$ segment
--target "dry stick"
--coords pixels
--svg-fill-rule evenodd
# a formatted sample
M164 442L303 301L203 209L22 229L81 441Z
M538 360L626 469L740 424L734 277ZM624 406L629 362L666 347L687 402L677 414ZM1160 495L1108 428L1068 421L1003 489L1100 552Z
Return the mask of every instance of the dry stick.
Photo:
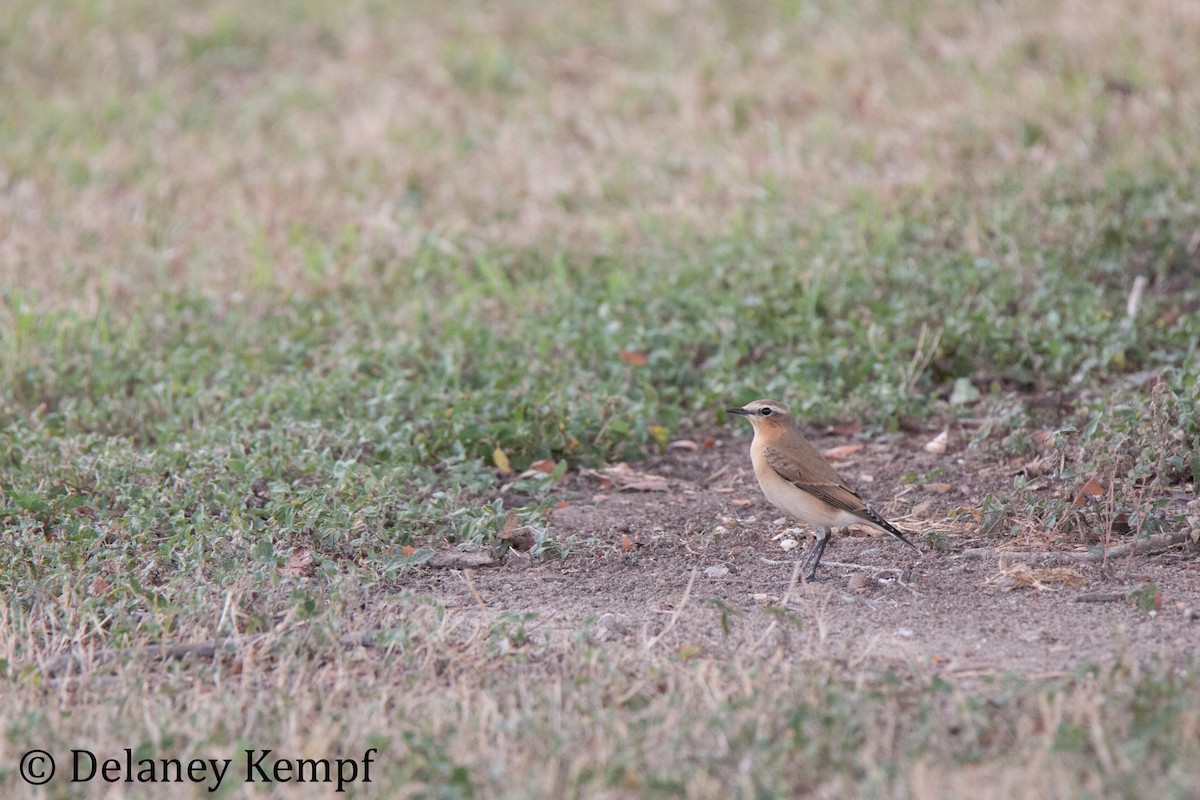
M866 571L892 571L894 568L881 567L873 565L867 565L848 562L843 562L823 560L822 566L838 568L863 570Z
M1114 592L1098 592L1082 594L1074 598L1074 602L1085 603L1097 603L1120 602L1126 600L1128 593Z
M470 570L463 570L458 573L467 585L469 590L481 612L480 616L476 621L476 625L475 630L472 636L473 640L485 626L490 623L490 613L470 574Z
M1002 551L991 548L968 548L959 553L960 557L969 558L1000 557L1023 561L1048 561L1062 563L1077 563L1081 562L1096 563L1104 560L1106 554L1100 553L1053 552L1032 552ZM1145 540L1122 545L1107 550L1107 557L1116 558L1132 554L1145 555L1158 553L1191 539L1191 534L1187 532L1156 534Z
M466 583L475 601L479 607L485 618L488 617L488 609L471 576L470 570L464 570L459 573Z
M726 464L708 476L701 482L706 485L712 482L729 470L729 464Z
M802 563L800 559L796 559L794 568L790 578L789 583L780 603L781 607L786 608L789 602L791 596L797 584Z
M191 643L164 644L121 648L104 648L92 651L70 653L54 658L43 667L42 671L45 676L51 678L65 674L83 674L85 666L99 667L121 658L146 658L162 660L170 660L188 658L211 658L220 653L231 653L243 649L264 639L269 634L261 633L250 636L228 637ZM338 643L345 647L375 647L375 637L382 631L366 630L344 635L338 638Z
M679 603L678 603L666 625L662 631L645 644L645 649L648 651L654 647L674 626L688 602L695 581L698 573L698 568L694 567L692 571L691 576Z
M152 645L123 648L107 648L81 653L71 653L55 658L43 667L43 673L50 678L66 672L82 672L84 665L98 667L124 656L155 658L166 660L189 657L210 658L221 652L234 651L263 639L268 634L262 633L247 637L229 637L192 643Z

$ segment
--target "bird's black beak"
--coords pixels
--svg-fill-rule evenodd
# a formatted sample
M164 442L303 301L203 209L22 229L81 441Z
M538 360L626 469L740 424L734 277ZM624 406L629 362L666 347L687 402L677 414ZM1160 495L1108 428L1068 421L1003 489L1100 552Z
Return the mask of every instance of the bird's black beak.
M725 413L741 415L744 416L749 416L750 412L743 408L737 407L739 408L727 408Z

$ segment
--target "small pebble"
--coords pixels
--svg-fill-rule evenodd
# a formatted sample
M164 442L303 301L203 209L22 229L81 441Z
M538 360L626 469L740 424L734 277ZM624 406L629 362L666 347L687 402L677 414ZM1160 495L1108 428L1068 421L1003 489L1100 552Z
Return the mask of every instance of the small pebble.
M711 578L719 578L729 574L729 568L724 565L714 565L705 569L705 576Z

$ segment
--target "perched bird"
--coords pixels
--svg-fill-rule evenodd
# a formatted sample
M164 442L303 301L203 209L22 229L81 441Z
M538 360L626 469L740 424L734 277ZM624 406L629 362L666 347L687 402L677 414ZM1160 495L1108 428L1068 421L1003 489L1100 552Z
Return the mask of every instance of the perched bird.
M860 496L850 488L818 450L805 439L788 407L777 401L760 399L739 408L726 409L727 413L745 416L754 428L751 457L755 475L766 498L772 505L791 516L816 527L816 541L802 568L807 570L806 580L813 580L823 552L829 540L832 528L865 525L891 535L920 554L920 549L866 504Z

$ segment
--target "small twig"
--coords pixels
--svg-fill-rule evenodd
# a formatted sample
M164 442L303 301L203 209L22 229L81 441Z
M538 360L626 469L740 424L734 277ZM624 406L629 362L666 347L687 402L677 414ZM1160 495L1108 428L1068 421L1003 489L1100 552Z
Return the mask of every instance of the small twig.
M1111 592L1098 592L1082 594L1074 598L1074 602L1085 603L1098 603L1121 602L1127 598L1127 593Z
M694 567L691 574L689 581L679 602L663 630L647 642L644 648L648 651L654 647L670 630L672 630L687 604L695 581L698 573L698 569Z
M1015 561L1032 561L1046 563L1077 564L1081 556L1086 554L1049 551L1041 552L1030 552L1008 551L985 547L976 547L974 548L967 548L956 555L961 558L992 558L1009 559Z
M706 485L711 483L730 469L730 465L727 463L719 469L714 472L703 479L702 484Z
M855 569L869 571L886 572L884 571L899 572L898 568L876 566L859 564L851 562L842 562L823 560L821 566L849 569Z
M1106 556L1105 552L1080 553L1076 552L1030 552L1006 551L982 547L965 549L957 555L964 558L980 558L993 557L1006 558L1019 561L1036 561L1066 563L1076 563L1080 562L1095 563L1102 562ZM1146 539L1117 546L1107 550L1107 558L1117 558L1132 554L1143 555L1157 554L1189 540L1191 535L1185 531L1176 533L1155 534Z
M802 563L800 559L797 559L787 587L780 603L781 607L785 608L788 606L789 600L797 584Z
M470 592L476 603L486 618L488 615L488 609L471 576L470 570L464 570L459 573L467 585Z
M1172 532L1174 533L1155 534L1146 539L1125 544L1109 549L1107 554L1109 558L1117 558L1132 554L1143 555L1157 554L1189 540L1192 536L1187 532ZM1104 557L1099 553L1087 553L1078 555L1081 561L1098 562Z
M63 674L82 673L84 666L98 667L122 657L170 660L182 658L211 658L219 653L238 650L263 639L267 634L262 633L246 637L229 637L193 643L152 645L123 648L107 648L79 653L69 653L51 660L42 670L47 677L55 677Z
M191 643L164 644L121 648L109 648L71 653L56 657L43 666L42 672L48 679L66 675L82 676L86 668L97 668L123 658L142 658L166 661L188 658L205 659L224 653L232 653L256 643L267 637L267 632L249 636L236 636ZM380 630L363 630L340 636L337 641L342 647L375 647Z

